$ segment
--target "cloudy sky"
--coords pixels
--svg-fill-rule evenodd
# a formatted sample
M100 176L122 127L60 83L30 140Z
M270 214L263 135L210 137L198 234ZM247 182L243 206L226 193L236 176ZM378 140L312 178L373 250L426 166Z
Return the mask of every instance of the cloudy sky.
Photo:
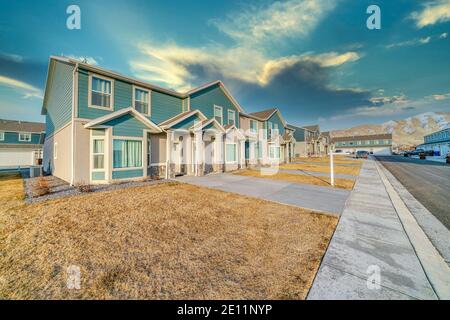
M45 121L40 112L49 55L62 55L86 59L90 63L182 92L206 82L221 79L248 113L266 108L278 107L290 123L301 125L320 124L323 129L337 129L365 123L378 123L428 111L450 111L450 0L417 1L407 0L364 1L341 0L235 1L131 1L14 1L0 0L0 118ZM81 30L69 30L66 26L66 8L71 4L78 4L81 10ZM367 7L376 3L381 9L381 30L370 30L366 27Z

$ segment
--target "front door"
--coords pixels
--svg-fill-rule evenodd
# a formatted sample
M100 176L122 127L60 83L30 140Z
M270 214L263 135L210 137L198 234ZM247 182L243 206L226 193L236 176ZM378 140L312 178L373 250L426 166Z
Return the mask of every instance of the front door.
M183 147L181 142L176 142L174 143L173 156L175 167L175 175L182 175L183 173L182 167L183 161Z
M213 167L214 151L214 141L205 141L205 175L214 171Z

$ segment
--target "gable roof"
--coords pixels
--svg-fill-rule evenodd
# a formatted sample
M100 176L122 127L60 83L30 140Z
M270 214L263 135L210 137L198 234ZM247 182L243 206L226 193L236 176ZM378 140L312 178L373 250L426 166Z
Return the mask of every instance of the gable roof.
M249 115L257 118L260 120L265 121L269 119L277 110L276 108L272 108L270 109L269 109L257 112L250 113Z
M0 131L22 132L40 133L45 132L45 123L32 122L16 120L10 120L0 119Z
M131 107L127 107L129 108L122 109L106 115L92 120L84 125L85 128L93 128L97 126L100 126L105 123L109 121L117 118L122 116L126 114L132 114L135 118L141 122L149 128L152 129L152 132L162 132L161 128L144 116Z
M200 130L209 125L210 124L212 124L218 128L221 132L225 133L225 129L215 118L211 118L211 119L202 121L198 124L195 124L189 129L194 130Z
M284 127L288 126L287 125L286 122L278 108L273 108L253 113L250 113L250 115L259 119L262 121L266 121L270 119L275 113L278 113L278 115Z
M202 85L184 93L181 93L174 90L165 88L146 82L140 80L132 77L125 76L117 72L99 67L95 66L89 64L75 59L62 56L50 56L49 69L48 67L47 79L49 78L50 68L52 61L57 61L70 64L81 67L89 71L103 75L126 81L151 90L160 92L180 98L184 99L195 93L215 85L219 85L224 93L238 110L240 112L244 112L243 109L225 86L221 80L216 80ZM45 112L44 107L43 107L41 112Z
M196 109L195 110L189 111L184 112L177 115L160 123L159 126L164 129L168 129L186 119L192 116L197 114L202 121L206 120L207 118L200 110Z
M227 97L229 99L239 112L245 112L242 108L225 86L222 81L218 80L216 80L202 85L189 91L184 94L187 96L191 96L191 95L206 89L212 86L218 85L222 90Z
M307 129L307 130L315 132L319 132L320 130L320 129L319 125L312 125L308 126L304 126L303 128Z

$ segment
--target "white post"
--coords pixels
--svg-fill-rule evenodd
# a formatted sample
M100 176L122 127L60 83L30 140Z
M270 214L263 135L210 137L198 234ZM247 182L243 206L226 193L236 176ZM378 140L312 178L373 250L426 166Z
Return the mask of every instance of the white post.
M330 150L330 177L331 185L334 186L334 171L333 156L333 152L334 151Z

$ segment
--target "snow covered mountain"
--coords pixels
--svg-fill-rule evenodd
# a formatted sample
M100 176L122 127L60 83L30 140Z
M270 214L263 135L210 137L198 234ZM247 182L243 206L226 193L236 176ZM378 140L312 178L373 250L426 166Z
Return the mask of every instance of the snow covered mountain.
M393 133L393 143L394 147L408 147L417 145L423 142L424 135L441 130L450 126L450 113L444 112L427 112L401 120L392 120L379 125L363 125L343 130L332 131L332 136L335 137L353 135L364 135L382 133Z

